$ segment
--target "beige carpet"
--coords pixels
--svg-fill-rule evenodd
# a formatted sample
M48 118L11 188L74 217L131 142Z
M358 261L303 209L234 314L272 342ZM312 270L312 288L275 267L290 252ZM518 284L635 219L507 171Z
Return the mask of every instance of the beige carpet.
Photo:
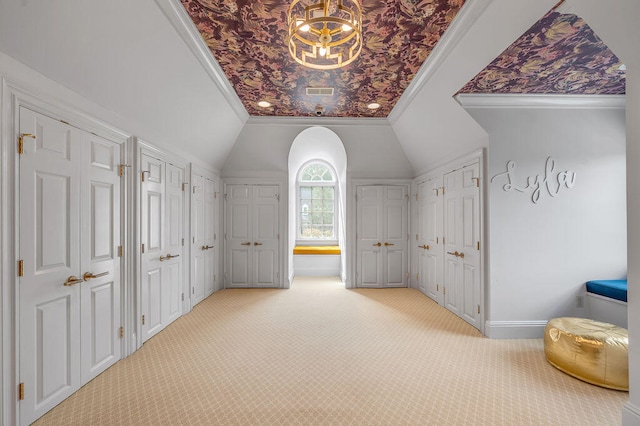
M139 351L108 370L39 420L36 424L79 425L131 424L136 425L261 425L280 424L341 425L345 424L392 425L613 425L621 423L621 409L629 394L589 385L560 372L546 362L541 340L491 340L417 291L412 289L346 290L335 279L297 278L290 290L226 290L215 293L147 343Z

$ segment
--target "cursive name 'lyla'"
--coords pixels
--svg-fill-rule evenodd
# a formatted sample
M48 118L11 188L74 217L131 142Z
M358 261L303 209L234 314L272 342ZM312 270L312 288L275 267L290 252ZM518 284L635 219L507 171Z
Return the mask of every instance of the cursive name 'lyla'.
M497 178L505 177L507 181L502 187L505 192L515 191L520 192L531 192L531 202L538 203L541 197L542 191L546 191L551 197L555 197L563 187L570 189L574 185L576 177L576 173L568 170L560 172L554 175L555 165L555 160L548 156L545 165L544 174L526 177L526 186L522 187L515 184L516 180L515 170L516 166L514 161L508 161L506 165L506 171L502 173L497 174L490 179L491 184Z

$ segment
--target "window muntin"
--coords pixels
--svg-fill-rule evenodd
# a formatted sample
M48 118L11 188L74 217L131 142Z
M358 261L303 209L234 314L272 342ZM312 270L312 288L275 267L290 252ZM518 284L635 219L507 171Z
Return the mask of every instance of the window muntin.
M298 185L298 238L306 240L336 240L335 223L336 210L335 197L335 178L331 170L325 165L321 163L312 163L301 170Z

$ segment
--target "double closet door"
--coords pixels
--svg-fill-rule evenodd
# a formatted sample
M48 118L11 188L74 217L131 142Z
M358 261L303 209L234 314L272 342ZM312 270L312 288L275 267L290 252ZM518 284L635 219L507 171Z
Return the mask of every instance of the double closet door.
M418 288L428 296L477 328L481 330L481 303L482 297L480 229L480 169L479 162L473 162L460 168L422 183L418 184L417 253Z
M356 283L357 287L408 287L408 188L404 186L358 186L356 192Z
M157 158L143 154L141 158L141 263L140 316L139 321L142 343L156 334L180 316L182 312L182 287L184 270L183 207L184 170Z
M191 233L192 237L191 244L191 291L192 305L196 304L214 292L217 283L216 264L217 260L216 251L216 244L217 236L215 231L216 203L217 195L215 182L203 176L192 174L191 181L192 186L191 203Z
M275 185L226 185L226 212L225 235L226 240L225 273L225 284L226 288L237 287L280 287L279 258L279 187Z
M445 288L444 297L445 307L480 330L481 323L480 224L480 199L479 176L479 163L475 163L444 175L444 260L444 272Z
M19 404L21 425L31 423L121 358L120 330L121 324L121 264L119 253L122 232L120 219L121 181L118 171L120 160L120 145L22 107L19 111L19 131L22 136L24 153L19 157L19 276L18 282L19 304L19 379L23 397Z

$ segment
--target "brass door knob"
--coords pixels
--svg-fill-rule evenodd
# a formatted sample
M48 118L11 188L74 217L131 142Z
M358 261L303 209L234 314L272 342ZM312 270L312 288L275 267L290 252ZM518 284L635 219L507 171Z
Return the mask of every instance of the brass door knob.
M387 246L393 246L396 244L385 242L384 245Z
M107 272L100 273L96 275L90 272L86 272L83 276L83 280L86 281L90 280L91 279L100 277L108 275L109 271L105 271Z
M246 243L241 243L241 245L246 246L250 246L251 244L251 242L244 242Z
M75 277L76 276L70 276L63 284L63 286L72 286L83 282L85 280L81 278L80 279Z
M430 250L430 246L428 245L424 245L422 246L418 246L418 248L421 248L426 250Z
M378 243L372 245L375 246L380 247L382 245L379 241Z
M259 246L264 244L258 242L254 242L254 246Z

